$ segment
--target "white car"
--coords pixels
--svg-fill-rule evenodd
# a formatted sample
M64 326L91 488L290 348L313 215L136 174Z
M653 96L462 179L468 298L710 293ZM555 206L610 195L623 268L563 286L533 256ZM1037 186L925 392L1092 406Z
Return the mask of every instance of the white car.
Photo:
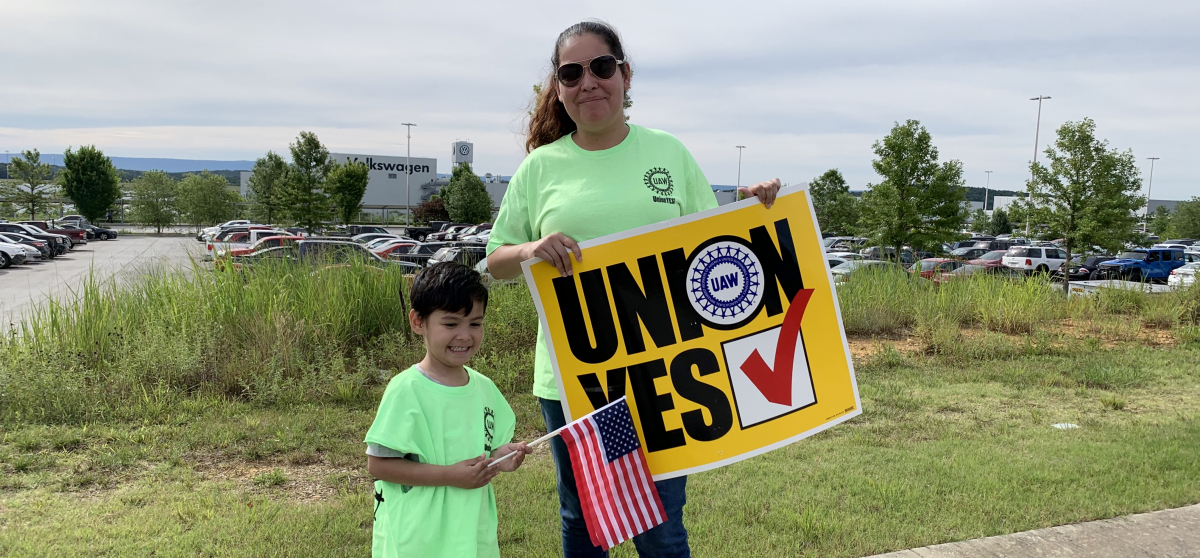
M1200 251L1193 250L1189 250L1184 252L1183 258L1185 262L1191 263L1196 262L1200 262Z
M4 243L0 243L0 268L7 268L14 264L21 264L26 262L27 256L27 252L24 246L16 244ZM32 250L37 250L30 248Z
M1169 287L1176 288L1186 288L1194 285L1196 281L1196 276L1200 269L1200 262L1186 264L1171 271L1167 282Z
M837 258L848 261L853 260L861 260L866 258L862 254L855 252L827 252L825 257L832 258Z
M466 242L487 244L489 242L491 229L489 229L480 233L461 237L459 239L460 242Z
M1002 264L1009 268L1029 272L1048 273L1059 268L1066 260L1066 251L1057 248L1040 246L1015 246L1008 249L1002 259Z

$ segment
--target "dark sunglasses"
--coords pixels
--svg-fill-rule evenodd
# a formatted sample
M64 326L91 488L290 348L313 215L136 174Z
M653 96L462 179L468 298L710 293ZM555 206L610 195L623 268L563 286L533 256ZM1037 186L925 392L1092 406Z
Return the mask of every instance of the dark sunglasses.
M593 75L597 78L603 80L609 79L616 73L618 66L622 65L625 61L616 59L614 55L602 55L585 62ZM575 62L560 65L555 73L557 81L566 87L574 87L584 78L584 63Z

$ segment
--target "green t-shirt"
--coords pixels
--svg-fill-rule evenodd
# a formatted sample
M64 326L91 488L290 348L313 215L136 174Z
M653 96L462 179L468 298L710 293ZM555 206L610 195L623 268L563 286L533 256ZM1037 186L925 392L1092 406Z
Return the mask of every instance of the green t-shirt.
M395 376L386 388L375 419L364 441L398 451L421 463L449 465L479 456L511 441L514 433L515 416L505 399L490 379L468 368L469 380L466 386L452 387L438 384L426 377L414 366ZM377 557L499 557L496 502L492 485L470 490L451 487L412 487L376 480L375 515L372 556Z
M531 242L557 232L581 242L713 208L718 205L710 185L695 160L679 140L666 132L630 125L627 137L618 145L607 150L588 151L579 147L569 135L535 150L525 159L511 179L486 248L489 254L500 246ZM533 393L540 398L558 400L559 395L542 328L539 324L536 352Z

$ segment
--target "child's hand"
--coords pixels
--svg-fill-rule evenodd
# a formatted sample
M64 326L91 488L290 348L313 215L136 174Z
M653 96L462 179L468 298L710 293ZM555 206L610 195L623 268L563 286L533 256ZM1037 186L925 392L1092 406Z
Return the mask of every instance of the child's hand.
M516 442L503 445L495 450L495 455L502 457L511 453L516 453L513 456L497 464L495 468L505 472L512 472L519 468L527 454L531 453L532 449L524 442Z
M492 461L484 454L478 457L459 462L449 467L449 478L446 485L466 489L474 489L482 487L488 484L496 474L500 472L501 466L493 467L486 466Z

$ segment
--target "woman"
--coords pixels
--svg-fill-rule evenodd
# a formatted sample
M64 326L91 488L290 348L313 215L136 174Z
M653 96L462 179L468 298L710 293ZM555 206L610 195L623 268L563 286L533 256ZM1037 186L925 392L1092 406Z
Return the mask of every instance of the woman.
M526 148L530 153L510 182L488 244L488 271L497 278L513 278L521 273L521 262L536 256L554 265L564 277L572 273L571 257L582 261L578 242L717 207L714 193L695 160L677 139L664 132L626 124L623 106L633 73L616 31L602 22L584 22L572 26L559 35L552 58L553 71L540 96L530 121ZM634 538L640 557L690 557L682 511L685 501L686 476L655 483L668 517L666 522ZM561 438L553 438L551 448L557 472L564 555L568 558L606 555L601 549L590 544L566 447ZM543 333L539 327L535 359L534 394L538 397L548 432L565 425L565 420ZM781 185L777 179L741 189L745 195L755 195L770 208Z

